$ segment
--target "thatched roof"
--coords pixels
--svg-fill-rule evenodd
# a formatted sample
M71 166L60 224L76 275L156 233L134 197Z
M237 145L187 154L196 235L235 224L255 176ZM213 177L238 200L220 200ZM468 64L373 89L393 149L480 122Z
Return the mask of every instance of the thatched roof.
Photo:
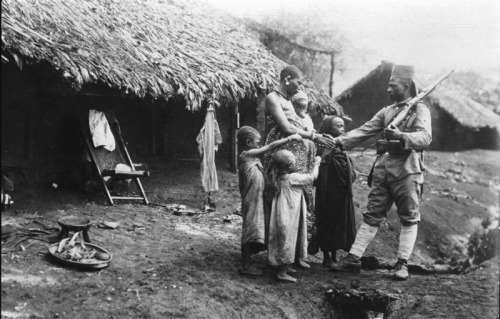
M365 76L354 83L334 98L336 101L345 107L348 107L351 99L354 95L359 95L363 102L368 102L374 100L379 100L390 102L390 101L386 93L387 85L392 71L393 63L386 61L382 61L379 65Z
M483 105L475 101L471 98L465 95L462 90L454 90L449 88L443 84L443 87L439 87L426 98L427 105L432 104L442 109L449 114L464 126L477 129L488 128L496 129L500 134L500 115L497 114Z
M380 65L363 78L359 80L335 98L335 101L340 104L344 111L352 117L352 121L347 127L354 128L362 125L379 110L386 105L389 105L391 102L386 93L387 85L392 69L392 63L383 61Z
M278 76L285 63L274 56L239 24L229 17L223 16L207 4L192 0L181 1L177 0L54 0L47 1L27 0L2 0L1 26L2 36L2 62L13 60L21 67L23 63L35 63L47 61L60 71L61 76L72 82L75 88L80 89L85 83L101 83L135 96L169 97L174 94L185 95L188 107L193 110L199 109L201 102L208 91L212 90L217 98L221 97L236 101L240 98L255 96L260 86L268 89L277 83ZM304 87L312 102L327 108L336 107L336 103L306 79Z

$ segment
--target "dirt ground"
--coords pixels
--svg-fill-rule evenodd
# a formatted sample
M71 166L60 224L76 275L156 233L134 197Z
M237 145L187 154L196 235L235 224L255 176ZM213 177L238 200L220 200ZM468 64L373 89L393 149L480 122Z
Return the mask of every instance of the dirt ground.
M13 194L15 205L2 214L2 223L27 230L40 222L50 226L57 226L57 219L69 215L85 216L94 222L89 234L92 242L110 251L114 257L109 267L95 271L84 271L59 265L47 255L48 242L31 239L22 243L24 249L2 254L1 285L1 318L332 318L332 307L326 298L329 288L343 286L359 289L379 289L391 292L409 294L416 299L407 318L498 318L498 257L465 274L437 273L426 275L413 274L406 282L394 282L386 270L364 270L358 275L337 274L321 267L321 255L309 256L311 270L299 270L296 284L278 282L275 278L275 271L267 266L265 252L255 256L256 265L265 270L262 277L252 278L239 275L241 217L233 214L231 222L223 222L224 217L236 211L240 204L236 175L228 171L223 163L218 163L220 190L211 196L217 207L215 212L193 217L175 215L164 207L125 203L108 206L103 194L88 195L62 186L56 189L46 186L17 188ZM422 215L416 247L410 263L421 265L457 266L466 259L467 244L470 234L479 227L483 219L491 215L498 215L498 201L500 189L499 168L499 151L469 151L460 153L429 152L428 161L429 170L421 210ZM159 204L183 204L192 209L199 210L206 198L201 189L198 164L193 162L163 161L158 158L140 158L151 166L152 176L142 180L150 201ZM381 229L365 254L395 260L399 233L399 224L393 209L386 228ZM351 153L356 166L361 175L355 183L355 202L358 223L367 197L366 175L374 158L373 151ZM97 228L100 221L119 222L117 229Z

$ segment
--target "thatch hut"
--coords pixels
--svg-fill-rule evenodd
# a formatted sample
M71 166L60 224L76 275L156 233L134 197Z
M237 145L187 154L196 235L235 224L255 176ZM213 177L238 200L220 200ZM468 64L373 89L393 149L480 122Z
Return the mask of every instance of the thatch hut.
M19 167L28 171L40 181L54 180L65 175L77 160L80 147L75 112L81 106L113 109L120 120L124 137L128 141L131 152L144 155L176 155L180 157L190 157L196 154L195 138L203 123L207 98L214 98L222 103L216 111L225 145L220 155L234 163L235 133L238 123L256 125L263 131L263 118L261 112L263 97L277 82L279 72L286 64L274 56L240 24L204 3L194 1L160 0L140 1L132 0L112 1L98 0L78 1L74 0L26 1L3 0L1 17L2 83L2 166ZM338 106L329 96L318 90L312 82L305 80L304 88L314 104L326 110L338 110Z
M474 148L495 149L500 148L500 116L463 93L464 91L452 84L453 75L423 100L430 109L432 118L433 141L431 145L431 149L447 151L455 151ZM368 120L383 107L392 103L389 99L386 92L393 64L384 60L380 65L339 95L335 99L354 120L348 124L348 130L358 127ZM376 139L372 139L363 145L370 146Z
M500 116L491 110L464 94L462 90L453 90L443 83L443 87L439 87L423 101L430 106L433 126L433 137L432 148L445 151L455 151L467 149L500 149Z

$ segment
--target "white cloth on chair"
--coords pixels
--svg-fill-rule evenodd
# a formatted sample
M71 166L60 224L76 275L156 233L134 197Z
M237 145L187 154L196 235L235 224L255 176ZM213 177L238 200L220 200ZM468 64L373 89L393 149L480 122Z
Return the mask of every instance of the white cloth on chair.
M112 132L109 124L104 113L100 111L90 109L89 112L89 126L94 146L95 147L103 146L106 149L111 152L115 149L116 145L115 139Z

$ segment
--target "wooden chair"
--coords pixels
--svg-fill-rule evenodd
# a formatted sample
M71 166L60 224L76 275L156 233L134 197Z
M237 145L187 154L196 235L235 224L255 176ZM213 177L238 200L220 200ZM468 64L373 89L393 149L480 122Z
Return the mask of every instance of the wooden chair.
M144 164L134 164L131 159L121 135L119 123L114 114L107 112L103 112L105 113L116 143L116 147L113 151L109 151L103 147L94 147L89 125L89 108L79 112L79 118L89 156L93 163L106 194L110 204L114 206L114 200L142 200L145 205L149 203L139 178L150 176L150 172L147 169ZM114 195L111 193L107 183L104 177L109 177L116 181L130 179L134 181L140 193L138 196L128 196ZM120 170L115 167L121 163L130 167L131 171Z

